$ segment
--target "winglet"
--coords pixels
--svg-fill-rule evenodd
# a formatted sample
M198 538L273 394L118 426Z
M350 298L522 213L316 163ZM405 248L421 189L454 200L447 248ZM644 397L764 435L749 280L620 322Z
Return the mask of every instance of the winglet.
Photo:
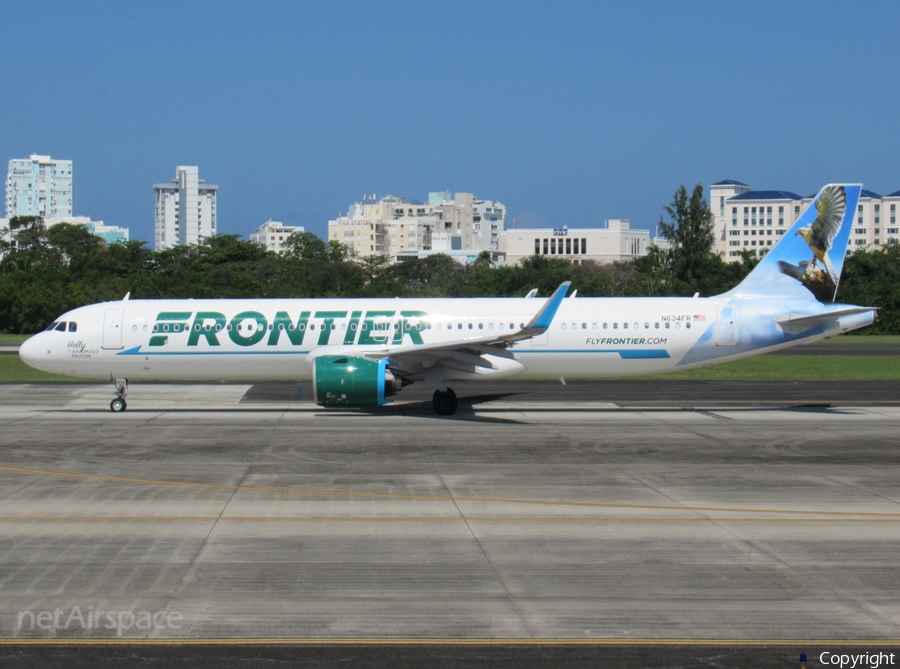
M541 334L549 328L571 284L569 280L559 286L541 309L524 328L524 332L536 334Z

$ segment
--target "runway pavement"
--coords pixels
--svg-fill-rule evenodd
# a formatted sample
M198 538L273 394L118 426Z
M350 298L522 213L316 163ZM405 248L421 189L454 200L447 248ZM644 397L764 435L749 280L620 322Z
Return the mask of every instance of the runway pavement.
M108 412L111 386L67 384L0 384L0 637L12 641L39 640L160 642L277 640L290 644L324 644L289 657L366 657L408 657L410 667L430 656L434 666L467 665L495 657L492 666L590 664L622 653L622 665L687 666L704 657L732 658L762 648L756 666L793 666L798 651L815 652L857 640L874 652L900 639L900 392L900 384L760 384L619 381L598 383L509 382L460 388L461 411L451 419L433 416L427 390L411 386L392 405L369 411L325 411L297 395L297 385L134 385L124 415ZM42 645L39 650L7 649L9 656L41 662L59 649ZM143 611L159 616L149 629L122 625ZM114 612L112 630L98 614L93 625L81 624L79 614ZM217 652L213 646L184 652L199 664ZM497 645L447 647L448 640ZM164 656L169 645L139 651Z

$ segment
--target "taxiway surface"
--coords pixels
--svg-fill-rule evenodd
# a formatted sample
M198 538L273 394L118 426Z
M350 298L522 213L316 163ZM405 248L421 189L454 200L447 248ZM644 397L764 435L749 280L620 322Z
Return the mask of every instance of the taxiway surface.
M615 384L505 384L469 387L455 418L435 418L425 392L407 388L396 404L373 411L326 411L296 397L296 385L135 385L125 414L108 412L109 385L40 384L0 386L0 638L251 639L324 640L673 640L899 639L900 635L900 397L897 384L821 384L764 386L631 382ZM76 606L82 611L176 612L178 624L150 629L32 625L26 612L61 610L64 621Z

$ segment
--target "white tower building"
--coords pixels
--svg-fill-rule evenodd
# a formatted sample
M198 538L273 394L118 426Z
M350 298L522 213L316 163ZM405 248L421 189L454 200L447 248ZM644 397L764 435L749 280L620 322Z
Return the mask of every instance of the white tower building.
M73 191L72 186L72 160L54 160L49 156L32 154L28 159L14 159L9 161L6 183L6 217L23 216L60 217L72 216Z
M204 180L198 178L198 166L177 166L176 177L167 184L158 184L153 186L155 195L155 250L161 250L180 245L197 244L205 238L216 235L216 213L217 185L206 184Z

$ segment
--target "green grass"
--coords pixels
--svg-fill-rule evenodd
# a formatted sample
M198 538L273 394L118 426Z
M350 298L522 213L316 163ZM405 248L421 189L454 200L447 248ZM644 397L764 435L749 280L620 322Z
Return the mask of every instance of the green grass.
M30 335L8 334L4 334L0 333L0 345L19 345L25 341Z
M31 368L24 363L17 354L0 354L0 382L24 383L33 382L72 382L89 383L107 382L94 379L88 379L51 374Z

